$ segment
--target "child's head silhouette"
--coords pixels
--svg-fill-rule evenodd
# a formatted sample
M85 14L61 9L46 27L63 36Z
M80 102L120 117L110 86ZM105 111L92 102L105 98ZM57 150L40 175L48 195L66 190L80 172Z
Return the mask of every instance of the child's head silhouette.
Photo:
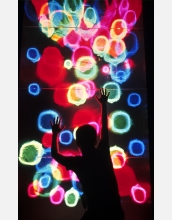
M84 125L83 125L78 128L76 132L76 142L77 146L81 149L82 153L89 151L95 148L97 140L97 133L94 127L88 124Z

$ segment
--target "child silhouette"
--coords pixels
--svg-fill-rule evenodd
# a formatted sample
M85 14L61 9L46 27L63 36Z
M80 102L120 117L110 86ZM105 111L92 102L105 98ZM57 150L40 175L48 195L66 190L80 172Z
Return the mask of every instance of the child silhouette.
M107 102L109 94L106 89L100 88L100 97L96 96L96 100L100 103L101 107L101 137L99 142L97 146L97 135L96 131L93 126L88 124L80 126L76 131L76 142L77 146L81 152L83 156L72 156L68 157L60 154L57 151L58 146L57 139L58 134L66 127L61 125L61 118L54 119L54 122L51 122L52 132L52 141L51 154L54 159L59 163L66 167L67 170L72 170L77 176L82 186L83 191L84 195L84 205L86 209L84 214L80 220L124 220L124 214L121 203L119 194L117 181L115 176L111 159L110 152L107 117Z

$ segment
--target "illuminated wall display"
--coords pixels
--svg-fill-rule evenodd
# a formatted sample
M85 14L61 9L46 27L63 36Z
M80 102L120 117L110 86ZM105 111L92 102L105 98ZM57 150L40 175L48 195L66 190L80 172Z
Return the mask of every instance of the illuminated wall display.
M114 170L118 182L122 205L126 214L126 220L151 220L150 214L151 200L148 129L146 124L147 116L147 95L144 53L144 44L142 14L142 0L24 0L21 53L19 75L19 151L18 155L19 167L19 209L24 210L28 203L31 211L24 217L24 211L19 211L22 219L39 219L43 220L62 219L65 211L66 219L78 219L84 211L81 200L82 188L76 175L59 164L51 158L51 140L52 136L50 122L55 116L60 116L66 127L59 137L60 152L68 157L80 154L75 144L75 132L79 126L86 123L94 126L99 136L101 127L100 118L100 107L95 97L102 86L110 92L108 103L108 114L110 145L110 153ZM32 210L32 202L36 206L38 202L38 212ZM50 214L44 214L48 209L55 210ZM20 189L26 193L20 196ZM39 215L39 208L43 214Z

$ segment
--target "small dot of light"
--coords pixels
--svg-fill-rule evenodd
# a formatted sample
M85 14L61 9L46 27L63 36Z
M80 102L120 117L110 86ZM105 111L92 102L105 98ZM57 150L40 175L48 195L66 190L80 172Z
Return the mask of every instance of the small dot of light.
M102 67L102 72L106 74L107 74L111 71L110 70L109 66L105 65Z
M64 67L68 69L71 69L73 66L73 64L71 60L68 59L64 61Z

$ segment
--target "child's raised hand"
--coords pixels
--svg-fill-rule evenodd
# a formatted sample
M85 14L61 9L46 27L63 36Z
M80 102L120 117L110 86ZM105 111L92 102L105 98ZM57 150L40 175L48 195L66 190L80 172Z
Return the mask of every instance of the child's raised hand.
M55 117L53 123L51 120L50 122L52 130L52 134L53 133L59 134L66 126L62 126L62 128L60 124L61 124L61 118L57 116L56 120Z
M106 103L107 103L108 97L110 93L111 92L107 92L107 89L103 88L101 88L100 91L100 97L95 96L97 97L96 98L101 104Z

